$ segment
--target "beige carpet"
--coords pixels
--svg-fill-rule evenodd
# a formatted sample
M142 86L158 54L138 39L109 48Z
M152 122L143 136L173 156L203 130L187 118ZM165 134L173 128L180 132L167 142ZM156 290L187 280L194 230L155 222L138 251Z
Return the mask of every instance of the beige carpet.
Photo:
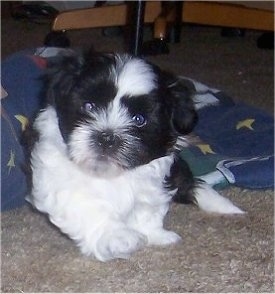
M136 253L128 260L117 260L104 263L82 256L72 242L52 226L45 217L26 206L12 211L2 213L2 262L1 275L2 292L172 292L274 292L274 198L273 191L253 191L232 187L222 192L248 213L243 216L226 216L208 215L194 207L173 204L166 220L166 227L171 228L181 235L183 239L181 243L166 248L158 247L146 248ZM183 29L181 43L170 45L171 53L163 56L151 57L150 60L178 74L191 77L209 85L222 89L235 98L265 109L273 114L274 91L273 52L256 48L256 40L260 32L247 31L245 38L220 38L220 29L195 26L187 26ZM7 19L2 21L2 57L25 48L40 46L48 30L47 26L24 23ZM99 50L123 51L123 37L107 38L102 36L100 30L71 31L69 35L74 46L86 46L92 43ZM11 37L20 35L20 38Z

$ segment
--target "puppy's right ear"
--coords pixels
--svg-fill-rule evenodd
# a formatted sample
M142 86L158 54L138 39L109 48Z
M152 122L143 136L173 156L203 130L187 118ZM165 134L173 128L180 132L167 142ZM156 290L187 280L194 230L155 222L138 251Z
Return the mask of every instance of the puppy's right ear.
M66 54L59 55L53 59L48 62L47 70L45 76L45 88L47 99L47 103L54 106L57 102L68 94L74 86L78 76L80 75L83 69L84 59L83 55L71 51Z
M165 83L168 94L168 96L166 99L167 107L170 111L170 117L171 125L173 129L177 133L181 135L186 135L192 131L197 122L198 118L194 105L193 98L195 91L193 84L187 80L175 76L165 72L164 79Z

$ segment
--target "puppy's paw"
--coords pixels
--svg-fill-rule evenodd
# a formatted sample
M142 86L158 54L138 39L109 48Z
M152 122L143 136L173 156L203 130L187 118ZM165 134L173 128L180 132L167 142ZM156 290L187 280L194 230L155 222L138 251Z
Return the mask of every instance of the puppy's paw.
M118 230L114 230L111 234L105 235L99 240L98 247L100 255L100 258L103 262L111 259L120 258L126 259L129 258L130 254L139 249L147 243L147 238L142 234L134 230L128 229L122 229Z
M161 245L163 246L178 242L181 240L181 237L177 234L175 232L164 230L160 230L158 231L152 232L148 237L148 243L151 245Z

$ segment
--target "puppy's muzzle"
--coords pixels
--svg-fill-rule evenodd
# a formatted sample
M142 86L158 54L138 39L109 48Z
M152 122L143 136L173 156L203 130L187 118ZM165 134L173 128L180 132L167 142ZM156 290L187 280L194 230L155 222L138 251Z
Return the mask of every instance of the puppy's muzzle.
M104 152L113 152L117 150L121 144L122 142L120 137L112 132L113 131L104 131L100 133L99 133L97 137L97 139L98 147Z

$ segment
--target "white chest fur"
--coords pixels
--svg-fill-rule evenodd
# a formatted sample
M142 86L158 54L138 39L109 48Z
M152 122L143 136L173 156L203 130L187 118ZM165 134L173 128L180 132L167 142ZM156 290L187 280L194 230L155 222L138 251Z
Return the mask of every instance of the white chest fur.
M86 173L68 158L66 147L59 130L55 110L49 106L45 111L41 112L34 125L41 137L36 144L32 153L33 185L32 194L29 200L38 210L48 214L51 221L74 240L84 254L93 255L102 261L119 257L126 258L131 253L146 243L151 244L168 244L180 240L179 236L172 232L163 229L163 219L167 212L171 198L176 191L170 192L163 186L164 179L170 172L170 167L174 160L172 155L160 158L140 167L123 173L117 177L108 179L94 177Z

